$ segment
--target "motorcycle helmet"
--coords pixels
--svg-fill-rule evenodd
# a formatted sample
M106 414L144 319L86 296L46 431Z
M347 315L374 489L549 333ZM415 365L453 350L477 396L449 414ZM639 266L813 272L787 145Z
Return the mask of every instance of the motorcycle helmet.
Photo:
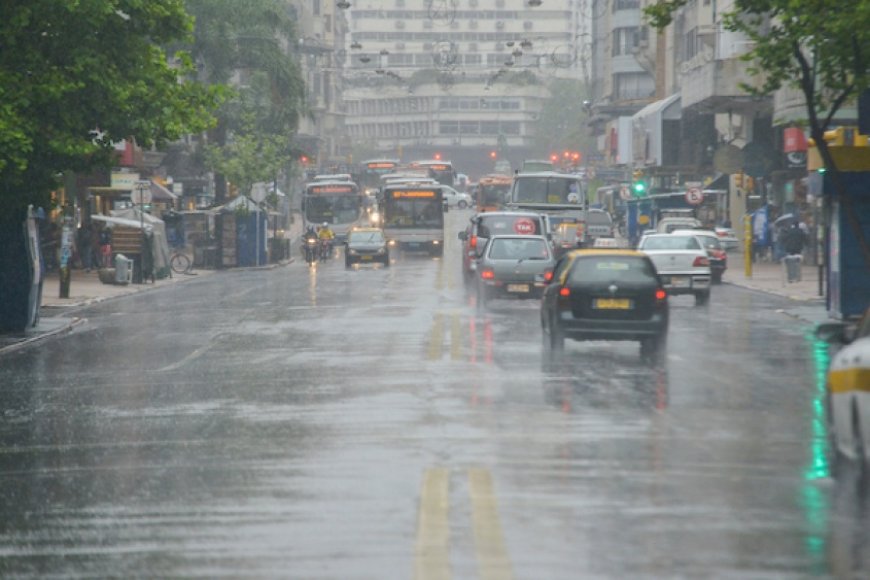
M323 222L322 227L328 227L328 222Z

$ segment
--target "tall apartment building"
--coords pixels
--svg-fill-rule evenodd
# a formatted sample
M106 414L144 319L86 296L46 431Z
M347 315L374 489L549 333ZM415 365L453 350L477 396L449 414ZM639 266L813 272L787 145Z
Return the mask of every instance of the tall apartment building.
M587 0L571 0L530 6L527 0L355 0L347 12L349 31L345 43L347 59L344 71L343 93L347 138L345 154L360 157L386 156L406 159L440 157L454 160L460 171L477 174L492 170L492 152L518 166L522 159L533 155L532 144L538 112L549 95L545 86L552 77L581 78L588 59L582 44L588 41L587 20L582 17Z
M295 12L298 37L297 49L301 71L306 87L306 114L301 115L299 129L295 137L297 145L311 157L322 163L341 161L343 137L345 133L343 108L341 96L342 69L345 59L344 46L347 22L343 11L338 8L334 2L327 0L289 0Z

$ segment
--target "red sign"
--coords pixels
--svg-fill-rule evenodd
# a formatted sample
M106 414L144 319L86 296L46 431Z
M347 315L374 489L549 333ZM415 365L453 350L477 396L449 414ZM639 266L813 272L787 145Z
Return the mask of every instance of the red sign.
M787 153L807 151L807 141L804 133L802 129L795 127L785 128L783 133L784 143L783 152Z
M535 233L535 223L530 219L526 218L522 218L515 221L513 226L516 233L523 235L531 235Z
M354 186L328 185L330 186L313 186L309 188L309 193L313 194L336 193L352 193L356 190Z
M686 201L691 205L699 205L703 202L704 196L703 191L699 188L689 188L685 194Z

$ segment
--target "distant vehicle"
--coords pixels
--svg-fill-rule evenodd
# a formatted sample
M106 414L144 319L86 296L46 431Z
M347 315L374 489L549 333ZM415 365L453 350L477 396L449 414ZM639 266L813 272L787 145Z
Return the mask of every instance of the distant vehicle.
M740 242L732 228L720 227L715 227L714 231L719 238L724 250L728 252L736 250L740 247Z
M422 161L417 161L413 162L408 165L408 169L424 169L428 171L428 176L434 179L439 183L453 187L455 184L457 175L454 169L451 161L431 160L426 160Z
M658 233L671 233L677 230L694 229L699 229L703 227L700 221L694 218L688 217L666 217L657 222L655 232Z
M640 341L641 356L648 357L660 355L665 351L669 319L668 295L651 259L643 253L627 250L583 250L569 251L556 264L552 281L545 290L541 305L540 315L545 350L562 351L566 338L577 340L595 340Z
M551 172L539 172L535 173L520 173L514 176L510 193L506 201L506 209L532 211L548 215L552 228L561 223L568 222L585 224L586 194L584 182L576 175ZM585 242L585 226L581 243Z
M483 177L479 180L476 192L476 200L478 211L497 211L504 208L506 198L510 191L513 179L510 175L490 174Z
M443 255L444 231L444 218L443 195L440 187L430 184L413 184L386 185L382 193L383 199L382 216L384 232L390 244L407 251L424 251L434 255Z
M710 264L712 282L716 284L721 283L724 272L727 270L727 255L718 236L713 231L707 230L674 230L673 235L693 235L697 237L707 252Z
M556 169L553 163L548 160L524 160L521 167L520 172L523 173L550 171L555 171Z
M341 241L345 239L349 230L354 226L359 225L364 214L365 203L365 196L353 181L322 181L310 183L306 186L302 201L303 226L306 230L310 227L319 227L325 222L329 224L335 235L336 239Z
M597 209L591 208L585 211L585 245L592 246L597 238L613 238L615 233L612 216L608 212L602 209Z
M345 246L345 265L348 269L355 263L381 262L385 268L390 266L389 250L386 238L382 229L370 227L361 227L350 230Z
M833 466L835 470L839 462L844 459L856 462L865 470L870 459L870 365L870 307L863 314L854 332L850 332L847 324L842 322L830 322L819 325L815 334L827 342L844 346L833 357L829 368L826 381L826 407Z
M548 240L543 236L519 235L497 235L490 238L477 262L477 306L484 309L491 299L510 297L524 299L540 298L547 283L552 277L554 261Z
M458 236L462 243L462 262L463 276L466 282L470 282L473 278L477 259L484 248L489 238L495 235L530 235L543 236L549 238L550 233L546 218L537 212L503 212L479 212L470 218L468 227L463 231L459 232Z
M395 172L399 166L400 161L392 159L371 159L362 163L362 172L360 178L360 184L369 195L374 194L382 186L381 176Z
M467 193L461 192L449 186L443 185L441 187L444 202L450 207L455 207L460 209L464 209L473 205L473 198Z
M501 159L503 160L497 160L494 166L494 173L501 174L512 174L512 169L509 161Z
M711 271L707 253L696 236L692 235L660 234L650 234L641 239L637 249L650 256L664 286L670 295L685 294L693 294L697 305L702 305L708 302L710 295Z
M347 173L343 173L341 174L321 174L315 175L311 181L313 182L336 181L352 181L352 175Z

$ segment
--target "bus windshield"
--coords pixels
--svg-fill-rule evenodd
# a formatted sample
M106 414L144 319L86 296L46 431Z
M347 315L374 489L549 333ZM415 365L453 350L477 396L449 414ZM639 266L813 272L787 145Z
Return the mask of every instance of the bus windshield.
M355 184L346 182L318 182L307 186L304 204L304 217L307 222L317 224L325 222L335 225L351 224L355 222L361 217L362 207L362 198Z
M495 208L499 208L504 205L505 199L510 190L510 183L480 183L478 191L478 207Z
M375 189L381 187L381 176L394 172L398 166L398 162L390 160L374 160L363 163L363 174L361 179L363 187L370 189Z
M385 227L392 228L443 228L443 210L441 198L433 192L431 196L424 196L418 192L411 192L419 195L411 195L401 191L394 191L386 196L384 212L385 216Z
M563 204L578 204L582 201L580 181L575 179L544 175L526 176L520 175L515 178L512 193L512 199L513 203L548 204L558 205Z

